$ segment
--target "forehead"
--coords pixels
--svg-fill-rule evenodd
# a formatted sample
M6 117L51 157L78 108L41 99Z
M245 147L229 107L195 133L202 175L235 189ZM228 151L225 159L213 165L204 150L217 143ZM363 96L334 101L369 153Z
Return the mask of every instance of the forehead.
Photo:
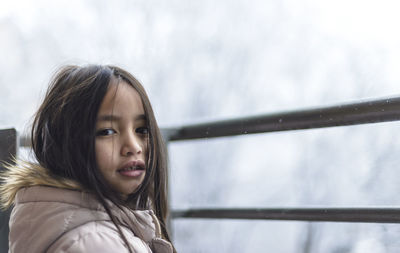
M99 109L98 115L108 114L137 116L135 115L140 114L144 114L144 110L142 100L139 94L131 85L124 81L117 82L111 82L105 95Z

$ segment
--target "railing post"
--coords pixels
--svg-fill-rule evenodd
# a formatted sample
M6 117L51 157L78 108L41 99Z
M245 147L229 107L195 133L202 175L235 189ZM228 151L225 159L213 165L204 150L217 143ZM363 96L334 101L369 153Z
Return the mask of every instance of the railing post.
M4 162L8 163L12 163L12 158L17 156L18 144L17 133L15 129L4 129L0 131L0 168L1 172L4 169L3 164ZM8 240L9 228L8 223L11 209L5 211L0 212L0 252L8 252Z

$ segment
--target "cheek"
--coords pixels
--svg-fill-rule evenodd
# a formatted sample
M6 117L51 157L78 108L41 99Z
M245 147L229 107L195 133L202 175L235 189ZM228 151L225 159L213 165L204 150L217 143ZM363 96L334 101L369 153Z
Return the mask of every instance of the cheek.
M114 145L108 145L110 144L106 142L108 141L101 140L103 141L96 141L95 145L96 161L100 169L108 167L111 165L112 159L113 150L112 147Z

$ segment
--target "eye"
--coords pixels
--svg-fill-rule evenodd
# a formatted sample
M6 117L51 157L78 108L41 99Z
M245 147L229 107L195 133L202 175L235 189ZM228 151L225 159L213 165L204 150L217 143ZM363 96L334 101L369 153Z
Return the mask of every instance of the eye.
M112 135L116 133L116 131L112 129L103 129L101 130L100 130L96 132L96 136L107 136Z
M149 134L149 130L148 127L140 127L136 129L136 132L140 134Z

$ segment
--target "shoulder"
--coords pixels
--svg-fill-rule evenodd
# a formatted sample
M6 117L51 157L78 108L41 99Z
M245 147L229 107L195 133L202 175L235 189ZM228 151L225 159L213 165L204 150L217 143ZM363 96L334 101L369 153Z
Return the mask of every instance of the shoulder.
M96 221L87 223L67 232L51 245L47 252L51 253L56 252L63 252L67 253L78 252L102 252L106 253L110 252L119 252L124 253L129 251L115 227L110 221ZM121 228L128 241L129 241L134 252L147 253L151 252L150 248L139 238L134 236L131 231L124 227Z

